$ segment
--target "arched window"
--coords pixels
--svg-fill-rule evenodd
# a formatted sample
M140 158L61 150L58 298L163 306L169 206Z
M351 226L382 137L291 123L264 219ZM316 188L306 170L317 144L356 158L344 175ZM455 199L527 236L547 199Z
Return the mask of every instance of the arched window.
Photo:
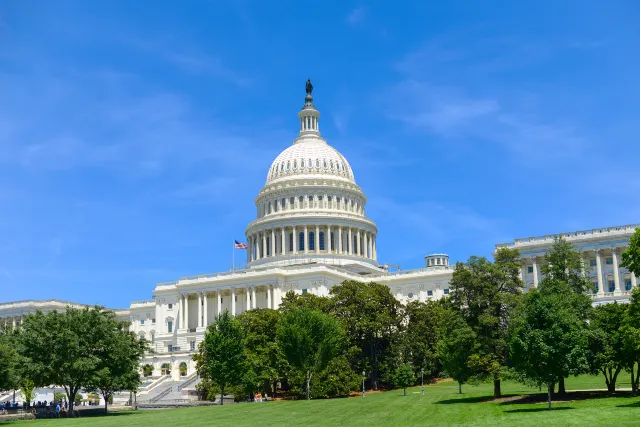
M272 210L271 202L268 202L268 214L271 214Z
M281 172L284 171L284 162L281 163L281 169L280 167Z
M332 198L333 197L329 196L327 197L328 207L330 209L332 209L333 208L332 203Z
M336 246L335 233L333 232L332 231L329 235L329 246L330 250L336 250Z
M299 242L298 249L299 251L303 251L305 250L304 241L304 232L300 232L299 235Z
M330 169L334 170L332 169L334 169L334 165L332 160L331 159L329 163L330 165Z
M186 362L181 362L179 366L180 376L186 376L187 374L187 366Z
M325 250L325 233L323 232L319 232L319 249L322 250L320 251Z
M320 166L320 164L319 159L316 159L316 167L319 168Z
M304 168L305 164L304 159L301 159L301 168Z
M308 160L308 167L311 168L313 167L312 159L310 157Z
M274 210L274 212L277 212L278 210L278 204L277 200L273 202Z
M294 160L293 164L293 168L296 169L297 169L297 160Z
M308 116L307 118L307 128L310 128L311 126L310 118Z
M315 251L315 233L313 232L309 232L309 250L313 251L314 249Z
M266 243L267 247L266 254L267 256L271 256L271 245L270 238L268 235L266 238Z
M285 198L282 198L281 201L281 210L284 210L285 208L286 202Z
M161 373L163 376L166 375L170 375L171 371L171 364L169 363L163 363L161 366Z
M294 237L293 233L289 233L289 252L293 252L293 237Z
M290 204L289 208L292 209L294 208L294 201L295 201L294 197L290 197L289 204Z
M287 170L290 170L290 161L287 161Z

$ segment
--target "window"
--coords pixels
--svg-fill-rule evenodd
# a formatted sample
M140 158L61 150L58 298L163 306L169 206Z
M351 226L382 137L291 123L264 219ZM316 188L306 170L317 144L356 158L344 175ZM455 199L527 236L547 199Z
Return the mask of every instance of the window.
M630 291L632 287L632 284L631 279L626 279L625 282L625 289L626 291Z
M168 305L168 310L172 310L173 306L172 302L171 304L170 302Z
M303 290L302 288L302 294L306 294L308 293L308 289L304 288Z
M150 335L151 339L151 340L152 345L155 341L155 333L153 332L152 331Z
M196 342L194 341L190 341L190 351L195 351L195 346Z
M301 159L301 168L304 168L305 164L304 159Z
M433 291L431 290L427 290L427 296L431 297L432 295L433 297Z
M173 352L173 346L174 345L170 344L168 346L168 352ZM163 372L165 368L165 366L166 364L163 364Z
M146 320L142 319L140 321L140 325L144 325L145 321Z
M324 232L320 232L319 235L319 249L321 250L325 250L325 241L324 243L325 236L324 238L325 233Z
M297 160L294 160L293 164L293 168L296 169L297 169Z
M446 288L443 290L445 295L449 294L449 290L450 289Z
M155 324L156 323L156 319L154 317L152 320L152 324Z
M592 285L594 290L594 294L598 292L599 291L599 287L598 282L593 282Z
M291 210L294 206L294 199L295 201L294 197L291 197L289 203L290 201L290 208Z
M534 266L530 265L528 266L527 267L527 272L529 273L533 273L533 267Z
M290 233L289 236L289 252L292 252L293 250L293 233Z
M173 323L172 321L168 321L167 323L167 327L168 333L172 333L173 331Z
M220 299L221 304L225 303L224 302L224 298L222 296Z
M300 232L299 235L299 240L298 249L299 251L303 251L305 250L304 243L304 232Z
M284 210L285 208L286 201L285 198L282 198L281 201L281 209Z
M315 233L313 232L309 232L309 250L315 250Z
M613 264L613 260L612 257L610 257L606 258L606 261L605 261L607 265L609 265Z
M615 282L613 280L609 280L611 281L608 281L609 287L609 292L614 292L615 290Z
M591 267L595 267L597 266L597 262L596 259L590 259L589 264Z

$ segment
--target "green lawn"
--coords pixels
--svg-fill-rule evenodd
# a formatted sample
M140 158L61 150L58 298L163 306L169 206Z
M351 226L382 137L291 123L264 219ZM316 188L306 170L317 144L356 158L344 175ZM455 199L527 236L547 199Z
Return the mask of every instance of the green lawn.
M64 419L30 421L38 426L90 426L94 427L127 426L161 426L168 425L176 427L219 426L331 426L370 426L374 425L391 426L435 425L496 426L539 426L545 424L563 426L577 425L584 426L637 426L640 413L640 397L632 398L626 393L619 393L618 397L594 397L588 399L554 403L554 410L546 411L546 403L522 403L485 401L492 391L492 385L464 386L462 396L457 393L457 384L448 382L426 387L425 396L421 396L419 387L407 389L407 396L402 396L402 390L370 394L364 399L358 398L265 403L254 403L166 410L128 412L102 417L68 420ZM567 389L591 389L605 387L601 377L578 377L567 380ZM530 394L538 391L515 383L505 382L503 386L503 393L510 395ZM620 387L626 387L627 374L621 378Z

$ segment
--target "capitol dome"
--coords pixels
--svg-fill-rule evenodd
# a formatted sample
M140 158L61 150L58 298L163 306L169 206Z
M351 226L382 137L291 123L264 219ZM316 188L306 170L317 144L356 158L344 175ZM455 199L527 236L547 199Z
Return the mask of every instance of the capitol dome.
M255 200L257 218L249 224L245 232L249 248L247 263L249 267L300 264L309 262L342 265L378 266L376 244L377 226L365 215L366 197L355 181L354 174L346 158L322 138L319 129L320 113L313 104L311 81L307 81L305 102L298 114L300 125L299 132L293 143L276 157L268 171L266 182Z

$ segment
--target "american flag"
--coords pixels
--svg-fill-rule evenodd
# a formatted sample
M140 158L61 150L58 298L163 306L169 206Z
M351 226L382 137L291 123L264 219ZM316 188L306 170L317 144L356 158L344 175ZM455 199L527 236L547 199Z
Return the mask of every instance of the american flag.
M237 240L234 240L235 244L234 247L237 249L248 249L248 246L246 244L238 242Z

